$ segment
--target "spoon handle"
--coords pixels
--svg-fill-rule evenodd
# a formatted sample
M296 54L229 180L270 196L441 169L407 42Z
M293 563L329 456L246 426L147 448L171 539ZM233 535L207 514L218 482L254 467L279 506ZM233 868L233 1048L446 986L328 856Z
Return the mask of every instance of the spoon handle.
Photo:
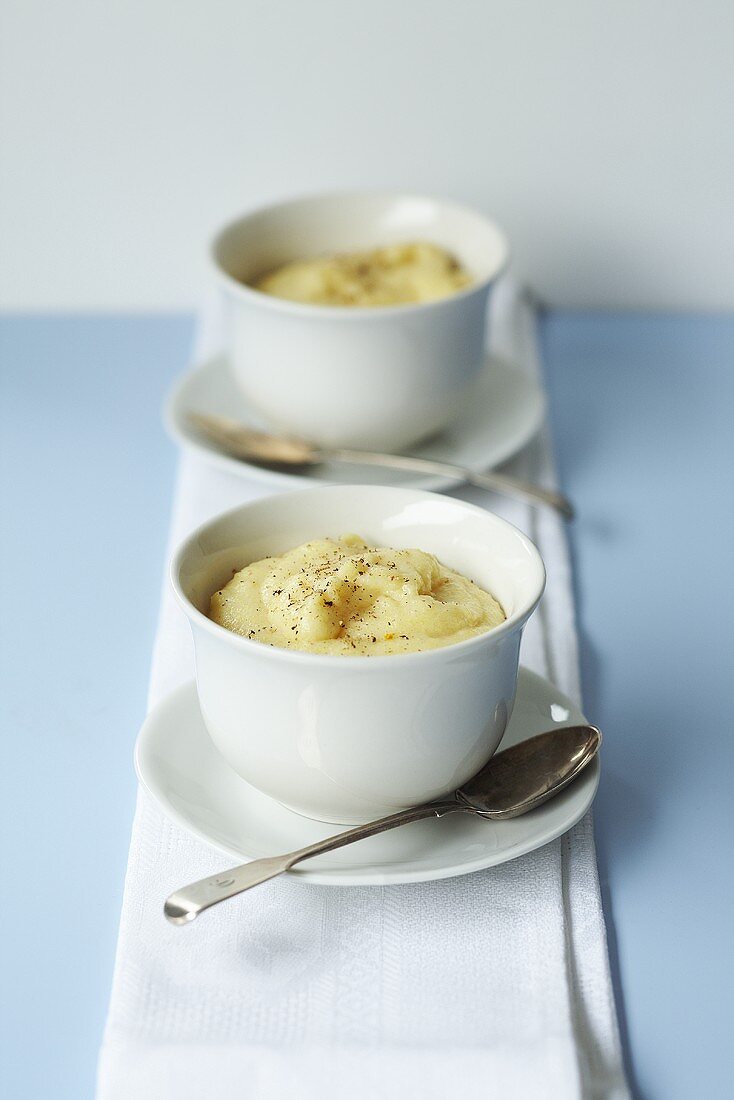
M353 464L372 465L454 478L507 496L520 498L532 504L549 506L568 519L573 518L574 510L570 500L560 493L514 477L492 471L480 473L457 465L415 456L393 455L340 448L319 453L326 459Z
M470 810L454 799L410 808L342 832L291 853L258 859L203 879L181 888L169 896L164 905L164 914L171 923L179 925L192 921L204 910L289 870L296 864L313 856L324 853L403 825L433 816L441 817L450 812Z

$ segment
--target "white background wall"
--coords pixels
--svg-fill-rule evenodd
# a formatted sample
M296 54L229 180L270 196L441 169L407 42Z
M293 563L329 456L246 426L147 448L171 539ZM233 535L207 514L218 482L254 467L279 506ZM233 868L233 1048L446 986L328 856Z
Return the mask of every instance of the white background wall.
M0 204L0 300L5 307L43 309L188 307L197 300L206 277L203 255L211 229L250 204L317 189L360 186L399 186L456 197L494 214L511 236L518 270L550 303L581 306L734 307L734 3L730 0L493 0L2 0L1 35Z

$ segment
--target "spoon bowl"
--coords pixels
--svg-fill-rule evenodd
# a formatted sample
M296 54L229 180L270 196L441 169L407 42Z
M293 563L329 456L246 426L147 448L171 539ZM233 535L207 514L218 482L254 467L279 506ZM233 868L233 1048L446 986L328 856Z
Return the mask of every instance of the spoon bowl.
M537 807L558 793L576 777L597 753L601 743L601 733L596 727L584 725L556 730L528 739L494 756L477 775L456 792L456 798L474 812L492 819L505 819L519 816Z

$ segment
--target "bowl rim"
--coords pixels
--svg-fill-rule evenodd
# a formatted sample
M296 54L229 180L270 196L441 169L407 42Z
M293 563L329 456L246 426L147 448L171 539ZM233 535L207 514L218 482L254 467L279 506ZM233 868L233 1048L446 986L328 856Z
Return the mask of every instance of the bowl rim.
M374 189L346 189L323 192L307 192L271 203L264 203L252 208L220 225L212 237L208 250L209 262L219 283L237 298L271 309L292 315L348 321L363 320L370 317L405 316L421 311L433 310L487 291L506 270L510 259L509 241L504 231L493 219L465 204L422 193L378 188ZM500 258L490 274L445 297L425 302L379 306L336 306L292 301L268 294L240 281L225 271L217 255L219 247L226 235L243 222L271 211L277 211L301 203L323 200L339 200L347 198L361 198L408 199L434 203L439 206L469 215L486 224L497 235L500 247Z
M340 660L347 660L350 668L374 669L387 667L396 668L413 663L439 662L460 653L468 652L521 630L538 605L546 586L547 575L542 556L532 540L516 526L491 511L446 495L425 490L414 490L395 486L385 487L369 485L329 485L304 488L258 498L219 513L202 523L179 544L171 556L169 571L170 582L177 600L192 625L198 626L214 637L252 656L301 664L332 665ZM389 494L408 494L414 498L443 499L483 518L488 518L511 532L524 546L538 570L538 578L533 595L499 625L468 639L422 651L381 655L323 654L265 644L235 633L213 621L193 604L184 591L180 579L182 565L195 543L212 527L259 504L281 501L286 507L292 498L313 495L323 496L376 489Z

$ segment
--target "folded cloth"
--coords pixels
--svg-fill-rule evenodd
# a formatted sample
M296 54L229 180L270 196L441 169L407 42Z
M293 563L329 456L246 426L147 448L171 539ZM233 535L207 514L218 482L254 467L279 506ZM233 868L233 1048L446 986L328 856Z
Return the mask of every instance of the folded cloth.
M110 1008L98 1071L98 1100L285 1100L442 1098L464 1089L486 1100L604 1098L627 1097L611 988L590 815L563 837L518 860L462 878L404 886L339 888L311 885L287 876L260 886L233 913L232 904L213 909L200 924L176 929L163 920L162 901L176 887L225 867L227 860L167 820L149 796L140 790L133 829ZM579 697L576 638L565 532L554 514L466 488L458 495L491 508L527 532L538 545L548 568L548 591L525 633L521 660L577 701ZM171 546L211 515L271 491L271 487L220 472L188 453L182 457L173 513ZM539 374L534 312L527 298L511 284L503 284L493 295L492 350L533 374ZM194 673L188 626L165 583L150 689L151 706ZM516 473L552 485L554 474L547 429L513 463ZM195 360L219 347L222 329L216 312L208 309L199 336Z

